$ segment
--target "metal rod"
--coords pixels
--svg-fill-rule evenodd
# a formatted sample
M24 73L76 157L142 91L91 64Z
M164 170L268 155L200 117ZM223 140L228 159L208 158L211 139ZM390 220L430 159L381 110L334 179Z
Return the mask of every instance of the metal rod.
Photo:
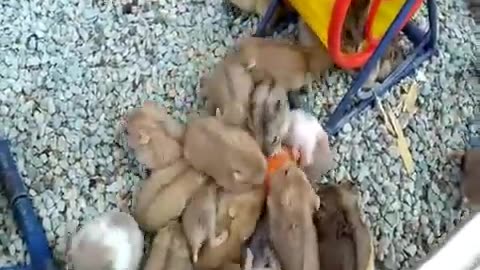
M31 263L35 268L35 270L52 270L56 269L53 262L53 257L48 244L43 228L36 215L32 203L27 194L26 189L20 176L14 160L9 148L9 144L7 140L0 140L0 182L5 185L10 206L11 206L15 220L21 232L23 239L26 244Z

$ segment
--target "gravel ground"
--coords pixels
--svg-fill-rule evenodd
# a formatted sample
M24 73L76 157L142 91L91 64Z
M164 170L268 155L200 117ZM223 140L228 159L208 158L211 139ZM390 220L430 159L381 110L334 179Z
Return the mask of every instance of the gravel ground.
M118 136L118 120L129 109L147 99L153 99L167 106L176 117L184 120L187 112L199 108L195 93L199 76L216 62L239 35L251 35L258 20L228 9L221 1L187 0L159 0L154 4L141 6L135 15L125 13L121 6L99 1L23 1L7 0L2 2L0 45L0 134L10 139L20 168L58 260L64 260L65 235L83 221L115 206L116 193L134 191L141 175L138 165L125 150L124 143ZM391 136L385 130L376 110L370 110L346 126L332 143L338 166L324 181L338 181L347 176L361 186L366 215L375 236L379 269L403 269L423 258L468 213L459 203L458 168L446 159L447 150L463 148L469 132L468 122L479 110L478 80L472 80L475 37L472 33L475 26L463 1L439 0L440 23L439 54L426 64L411 78L404 80L386 100L396 106L400 89L415 81L420 86L419 111L405 129L416 165L414 174L407 177ZM307 107L323 117L344 93L351 78L343 72L335 71L319 86L320 90L309 95ZM13 223L12 214L0 214L0 265L26 261L25 250ZM7 209L6 199L0 196L0 209Z

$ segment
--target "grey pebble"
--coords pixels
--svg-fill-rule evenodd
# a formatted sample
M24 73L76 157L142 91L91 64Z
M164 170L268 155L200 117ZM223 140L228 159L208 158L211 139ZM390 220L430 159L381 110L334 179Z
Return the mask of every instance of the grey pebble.
M0 63L0 134L12 140L12 148L37 211L41 217L55 254L64 254L63 242L68 226L80 224L79 219L91 219L114 204L116 193L123 189L136 189L142 178L128 163L133 157L125 152L114 137L118 120L129 109L148 99L154 99L170 109L175 117L185 122L188 111L201 107L196 97L199 76L223 56L238 37L254 32L258 17L245 15L233 19L217 1L203 1L199 3L160 0L150 6L147 0L137 13L127 15L118 10L120 4L105 8L84 2L31 5L23 1L11 1L3 7L0 20L10 22L11 31L5 32L0 40L3 58ZM472 119L479 100L475 95L475 87L469 82L475 45L473 20L467 18L465 5L443 0L437 2L441 25L449 25L439 32L438 54L396 85L384 98L395 108L398 104L402 91L415 81L419 86L418 112L404 130L414 157L415 174L407 175L394 139L386 130L376 108L369 109L345 124L331 144L337 166L322 181L331 183L347 179L361 187L365 215L378 244L377 255L379 269L407 269L413 258L426 256L441 239L436 237L454 229L464 209L454 208L453 202L460 198L455 182L445 185L441 182L458 172L455 166L445 166L445 153L452 149L463 149L468 132L465 119ZM353 77L335 68L325 81L315 82L313 93L309 93L304 104L324 122L348 89ZM4 261L25 261L25 247L17 244L18 235L11 216L1 216L0 244L8 248L5 255L0 253L0 268ZM84 188L91 176L109 178L113 173L115 180L91 189ZM295 29L293 25L277 35L281 37L293 36ZM426 28L425 12L422 8L417 21ZM39 38L27 39L34 34Z
M409 244L405 249L405 251L408 255L412 257L416 254L417 250L417 246L414 244Z

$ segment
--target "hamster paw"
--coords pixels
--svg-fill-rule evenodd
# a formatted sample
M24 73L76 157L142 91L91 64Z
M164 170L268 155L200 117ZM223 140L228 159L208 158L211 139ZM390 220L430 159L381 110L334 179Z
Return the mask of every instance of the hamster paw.
M224 230L221 234L210 241L210 245L213 247L216 247L220 245L226 241L229 235L228 231L226 230Z

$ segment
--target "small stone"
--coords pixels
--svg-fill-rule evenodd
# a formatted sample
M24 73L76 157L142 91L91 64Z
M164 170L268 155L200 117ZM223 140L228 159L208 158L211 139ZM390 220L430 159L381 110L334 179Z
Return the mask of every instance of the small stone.
M416 254L417 250L417 249L416 245L412 244L408 245L405 249L405 253L406 251L408 254L409 255L412 257Z
M43 227L45 231L51 231L52 228L50 220L47 218L43 218L42 223Z
M389 213L385 216L385 220L389 223L392 228L396 227L399 221L399 216L398 212L393 212Z

